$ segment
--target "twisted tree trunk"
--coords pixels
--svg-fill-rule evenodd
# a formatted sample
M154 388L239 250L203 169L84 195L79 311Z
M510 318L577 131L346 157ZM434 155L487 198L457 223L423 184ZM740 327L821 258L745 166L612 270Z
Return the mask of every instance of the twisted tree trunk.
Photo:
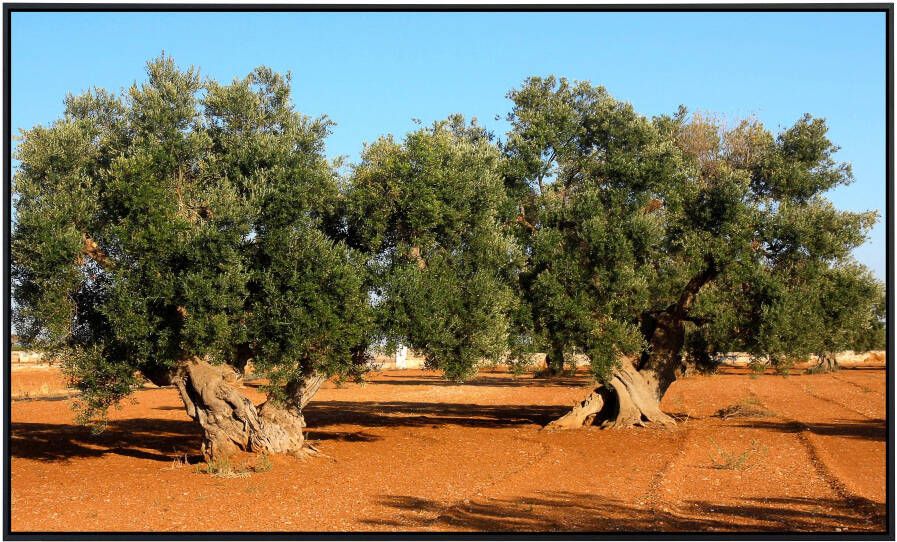
M549 351L546 355L545 361L546 365L544 373L546 377L560 376L563 372L564 368L564 349L562 345L552 342Z
M674 426L676 421L660 410L660 401L669 386L675 380L677 368L681 365L681 345L684 340L684 325L662 320L653 334L650 354L644 355L638 365L624 358L613 371L610 380L596 387L583 402L575 404L571 411L547 425L547 429L569 429L592 425L597 425L604 428L642 426L657 424L664 426Z
M571 411L548 425L547 429L571 429L594 424L604 428L618 427L644 426L654 423L666 426L675 425L675 421L660 410L659 403L652 388L639 371L627 360L623 360L618 368L614 369L613 376L607 384L600 385L584 400L573 407Z
M806 372L810 374L827 373L840 370L840 366L836 359L834 354L830 353L822 353L818 355L818 364L807 369Z
M715 278L719 271L713 259L708 256L704 269L689 281L677 302L661 311L647 312L642 316L641 327L649 346L636 363L624 358L613 371L610 380L596 387L585 400L574 405L570 412L548 424L547 429L571 429L594 424L603 427L627 427L657 424L667 427L675 425L675 420L660 410L660 402L667 390L684 368L682 352L685 341L685 322L698 320L689 316L689 311L700 288Z
M298 454L305 444L303 430L305 426L302 409L326 380L324 376L316 374L287 386L286 401L280 404L269 399L258 407L234 387L237 377L229 366L211 364L201 358L192 358L177 369L171 380L178 390L188 415L200 426L203 435L202 454L207 461L220 460L241 451Z

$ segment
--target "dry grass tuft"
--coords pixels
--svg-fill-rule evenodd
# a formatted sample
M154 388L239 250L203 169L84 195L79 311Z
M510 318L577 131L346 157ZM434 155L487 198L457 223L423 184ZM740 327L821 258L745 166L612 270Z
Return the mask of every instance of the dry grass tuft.
M244 464L238 467L233 466L228 458L223 459L215 460L202 464L196 466L196 472L222 478L245 478L252 474Z
M766 453L766 448L756 440L751 440L750 447L740 452L731 452L723 448L713 439L711 439L714 449L709 452L712 468L720 470L745 470L749 468L753 465L752 459L756 459L760 455Z
M737 403L721 409L713 415L722 419L739 418L747 418L768 417L772 415L772 412L765 408L758 398L751 396L744 398Z

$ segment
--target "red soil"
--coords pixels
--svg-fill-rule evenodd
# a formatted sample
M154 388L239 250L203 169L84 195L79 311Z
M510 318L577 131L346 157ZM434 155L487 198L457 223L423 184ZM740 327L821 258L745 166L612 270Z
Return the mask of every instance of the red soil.
M739 373L689 377L672 385L661 406L681 420L676 429L541 431L541 426L584 396L589 382L587 376L547 381L489 371L466 385L453 385L426 371L385 371L365 385L327 386L305 410L309 437L322 453L308 458L274 457L271 470L239 478L218 478L173 461L187 453L190 463L199 463L197 429L185 414L174 389L142 389L111 415L107 431L97 436L74 424L69 399L12 402L12 531L363 531L367 530L686 531L726 530L745 531L880 531L884 529L886 470L885 371L881 368L843 370L835 374L750 377ZM734 404L749 412L719 418L715 413ZM13 387L35 377L27 371L14 371ZM256 389L246 388L253 399L263 399Z
M19 365L14 363L12 366L11 393L13 399L41 397L55 397L71 395L72 391L67 389L68 379L55 367L48 365Z

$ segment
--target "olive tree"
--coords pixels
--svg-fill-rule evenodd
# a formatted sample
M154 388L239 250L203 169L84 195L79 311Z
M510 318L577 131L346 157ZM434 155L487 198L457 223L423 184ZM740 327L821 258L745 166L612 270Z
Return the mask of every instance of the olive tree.
M825 122L806 116L775 136L753 119L728 128L711 118L688 114L682 107L676 115L647 119L600 87L550 78L532 78L508 95L514 103L505 151L508 162L506 184L518 204L518 236L527 247L528 259L518 279L533 311L533 333L547 336L549 364L557 370L572 347L587 355L599 386L553 427L574 427L592 423L614 426L675 423L658 407L661 399L682 370L687 336L715 353L737 346L779 365L804 353L829 351L841 344L822 341L834 327L851 328L857 324L837 315L800 318L796 315L829 305L835 292L856 287L836 283L852 274L867 294L872 287L868 274L854 273L849 252L863 242L876 214L841 212L825 199L825 191L853 180L849 166L834 161L835 146L827 139ZM831 284L828 290L817 290L814 308L801 304L809 284ZM861 306L858 321L870 321Z
M345 198L346 234L350 245L369 255L372 291L382 335L388 344L404 343L423 354L429 367L442 370L449 379L461 381L473 375L482 360L497 362L505 358L509 343L509 322L516 305L511 285L520 253L509 232L507 200L502 182L500 152L483 129L457 115L410 133L400 142L386 136L366 147L349 180Z
M147 81L117 95L99 89L66 98L64 116L51 124L24 131L16 153L20 164L14 179L16 218L12 236L12 271L16 328L24 339L57 355L79 391L80 418L101 425L106 410L134 391L144 377L159 385L176 385L186 409L202 430L204 456L214 460L240 450L296 453L304 446L302 409L328 376L357 377L365 366L356 346L367 342L371 333L371 308L364 285L364 257L327 233L339 198L337 176L323 152L330 124L325 118L312 119L295 112L290 97L290 78L262 67L227 85L203 79L195 69L181 70L165 55L147 64ZM257 407L231 384L251 359L255 373L268 379L268 400Z

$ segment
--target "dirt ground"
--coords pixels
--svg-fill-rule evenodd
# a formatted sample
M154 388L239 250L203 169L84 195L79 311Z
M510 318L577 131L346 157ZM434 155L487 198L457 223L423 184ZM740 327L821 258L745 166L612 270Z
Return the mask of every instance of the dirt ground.
M12 371L12 387L25 393L48 382L47 397L12 402L12 531L510 531L880 531L885 529L886 443L886 372L880 366L848 369L828 375L752 376L732 367L714 376L693 376L674 383L661 406L680 421L674 430L653 429L541 431L541 427L586 394L590 381L585 375L548 381L487 371L466 385L451 385L432 372L413 370L379 372L366 385L326 386L306 409L308 437L322 453L304 458L274 456L271 470L228 479L198 472L198 435L173 389L141 389L121 409L111 411L109 428L98 436L72 422L71 398L52 397L60 375L51 368ZM259 401L263 397L250 386L245 391Z

